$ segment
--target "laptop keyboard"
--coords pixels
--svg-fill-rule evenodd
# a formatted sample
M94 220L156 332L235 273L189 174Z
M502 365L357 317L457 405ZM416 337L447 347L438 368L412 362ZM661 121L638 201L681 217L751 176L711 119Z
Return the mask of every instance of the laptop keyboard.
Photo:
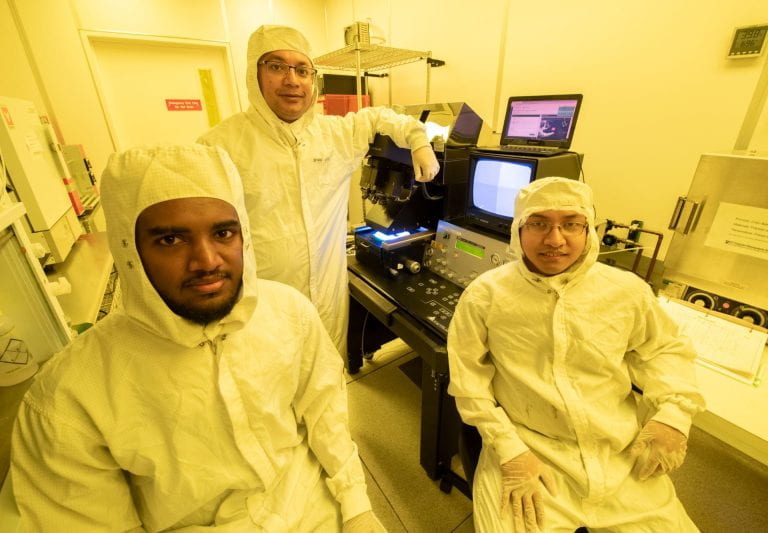
M553 155L564 152L564 150L556 148L536 146L514 145L500 145L501 150L510 152L521 153L532 153L546 155Z

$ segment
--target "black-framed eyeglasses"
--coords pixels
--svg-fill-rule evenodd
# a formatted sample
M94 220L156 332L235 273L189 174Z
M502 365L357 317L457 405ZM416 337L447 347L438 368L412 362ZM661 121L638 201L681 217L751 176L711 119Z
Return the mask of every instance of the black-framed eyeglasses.
M308 66L299 65L297 66L278 61L267 60L258 62L258 65L264 65L271 74L286 76L292 68L298 77L303 79L312 78L317 74L318 70Z
M523 224L524 227L533 234L542 235L548 235L554 227L557 227L562 234L566 236L576 236L582 234L588 226L588 224L580 222L565 222L561 224L555 224L545 221L531 221Z

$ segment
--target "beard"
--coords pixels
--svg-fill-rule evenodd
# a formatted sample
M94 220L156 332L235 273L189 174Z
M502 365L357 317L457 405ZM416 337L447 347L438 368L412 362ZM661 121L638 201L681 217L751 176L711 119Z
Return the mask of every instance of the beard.
M174 301L161 293L159 293L163 300L172 312L181 317L203 326L223 318L231 312L238 300L242 287L242 277L236 288L227 300L214 307L200 306L193 306Z

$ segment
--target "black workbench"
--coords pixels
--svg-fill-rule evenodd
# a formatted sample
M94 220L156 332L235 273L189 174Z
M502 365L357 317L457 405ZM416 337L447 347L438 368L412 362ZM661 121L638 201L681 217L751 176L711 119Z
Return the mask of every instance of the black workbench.
M462 289L426 270L416 274L405 272L393 277L383 268L361 263L354 257L348 257L348 268L350 299L350 320L348 332L348 372L355 375L363 364L364 355L372 353L388 340L399 337L416 352L422 362L421 385L422 396L420 462L430 479L441 480L441 489L448 492L453 485L469 496L469 489L465 480L450 470L451 459L458 451L458 438L461 422L453 398L447 394L449 375L446 345L447 328L453 309Z

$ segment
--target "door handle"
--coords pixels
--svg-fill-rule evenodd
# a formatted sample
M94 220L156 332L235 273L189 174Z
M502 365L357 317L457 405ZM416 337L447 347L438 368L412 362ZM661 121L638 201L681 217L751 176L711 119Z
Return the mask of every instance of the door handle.
M680 196L677 200L668 228L686 236L693 229L698 218L702 204L701 202L693 201L684 196Z

